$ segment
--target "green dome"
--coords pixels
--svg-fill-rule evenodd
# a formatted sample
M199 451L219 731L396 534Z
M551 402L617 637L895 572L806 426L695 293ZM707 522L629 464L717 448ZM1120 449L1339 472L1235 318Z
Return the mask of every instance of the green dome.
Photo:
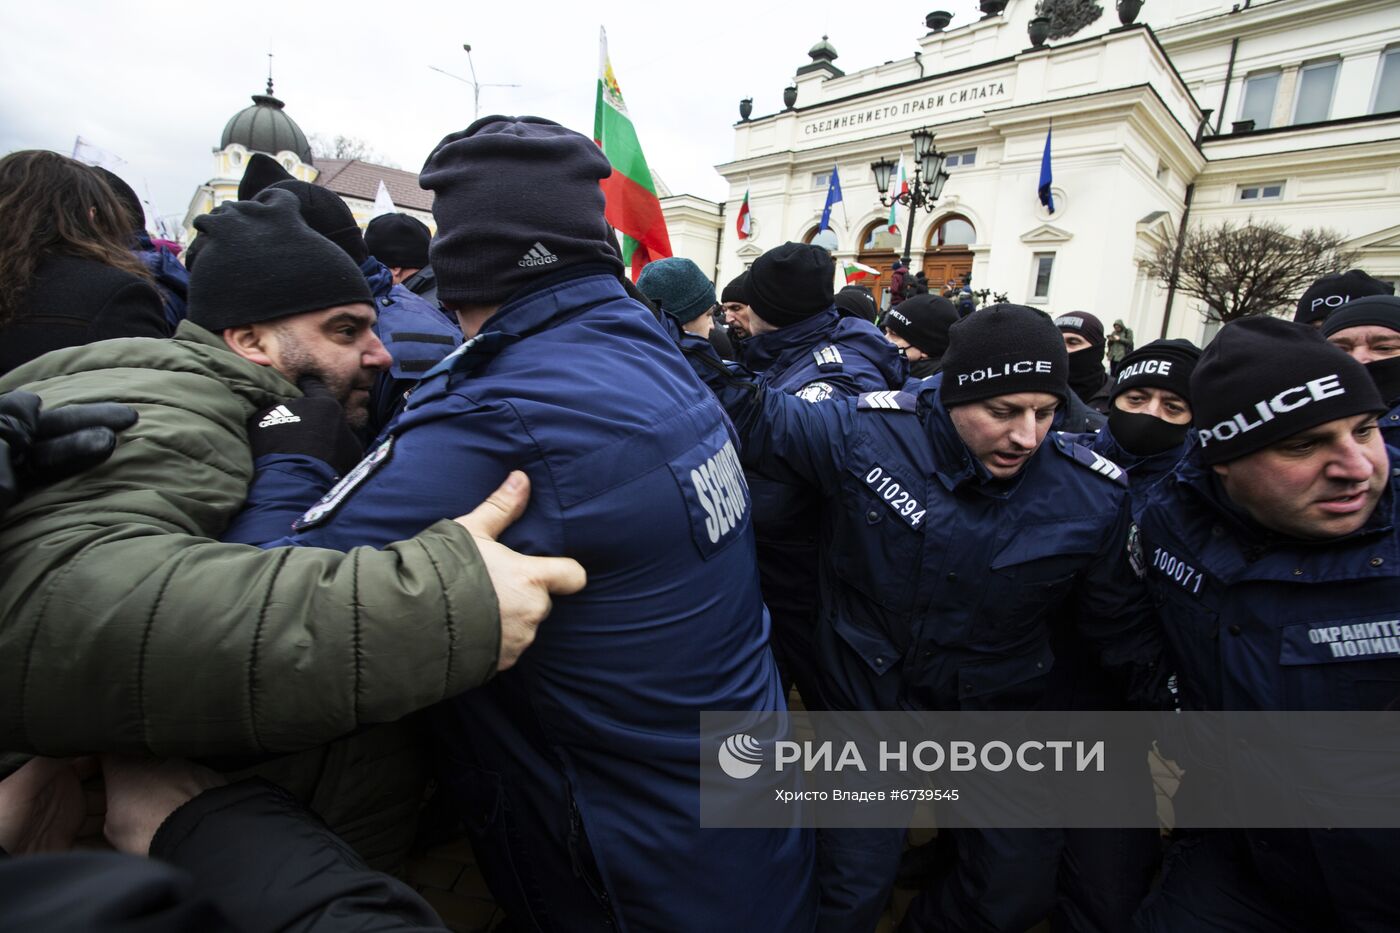
M227 123L221 136L220 150L235 142L252 151L273 155L284 150L293 151L305 163L312 164L312 153L306 136L294 120L284 112L284 102L271 95L270 80L267 94L252 95L253 105L238 112Z

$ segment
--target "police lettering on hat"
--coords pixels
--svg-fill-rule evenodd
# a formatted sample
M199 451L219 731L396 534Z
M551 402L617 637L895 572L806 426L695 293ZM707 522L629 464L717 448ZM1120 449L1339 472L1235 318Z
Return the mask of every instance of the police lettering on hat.
M1068 354L1054 322L1042 311L1019 305L997 304L984 309L953 324L949 331L949 346L943 357L943 382L939 390L944 406L950 407L997 396L1027 392L1043 392L1056 396L1063 404L1068 401Z
M1152 341L1125 356L1112 389L1112 397L1115 398L1135 388L1157 388L1172 392L1188 403L1191 399L1190 378L1200 358L1201 350L1189 341L1182 339Z
M1354 300L1369 296L1394 294L1394 286L1376 279L1358 268L1343 273L1321 277L1310 286L1299 300L1294 317L1296 323L1318 326L1339 308Z
M1243 318L1225 325L1204 353L1192 377L1193 423L1200 441L1202 461L1209 466L1237 459L1319 424L1360 414L1384 412L1385 406L1366 369L1340 349L1329 344L1316 329L1265 316Z

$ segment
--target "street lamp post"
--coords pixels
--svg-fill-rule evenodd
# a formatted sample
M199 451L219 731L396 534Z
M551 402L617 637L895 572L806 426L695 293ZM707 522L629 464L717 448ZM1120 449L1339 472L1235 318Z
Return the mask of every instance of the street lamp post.
M887 196L896 163L888 159L882 159L871 164L882 206L889 207L896 203L909 207L909 219L902 260L907 267L911 261L912 239L915 215L919 207L932 212L949 176L943 167L947 155L934 148L934 134L926 129L918 129L911 134L915 161L914 176L907 190Z

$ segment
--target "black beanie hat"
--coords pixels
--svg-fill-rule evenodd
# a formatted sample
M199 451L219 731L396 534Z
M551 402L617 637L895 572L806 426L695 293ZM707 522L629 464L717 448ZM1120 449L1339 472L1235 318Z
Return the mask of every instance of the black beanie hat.
M1374 278L1362 270L1354 269L1341 274L1325 276L1318 279L1306 290L1298 302L1294 318L1295 323L1312 324L1326 320L1329 315L1352 300L1369 296L1394 294L1393 286Z
M601 181L611 175L612 167L596 143L574 131L542 118L493 115L477 120L465 130L446 136L428 157L420 175L420 186L436 193L433 210L439 230L430 247L430 262L437 276L439 300L482 305L500 304L531 284L571 264L606 264L621 275L623 264L609 244ZM528 192L522 194L521 179L528 179Z
M1373 325L1400 332L1400 298L1392 295L1375 295L1352 300L1339 310L1327 317L1321 328L1324 337L1329 337L1338 332L1353 327Z
M104 167L94 166L95 170L107 183L122 204L131 212L133 225L130 229L137 231L145 229L145 210L139 198L134 191L124 180Z
M248 160L237 190L238 200L250 200L263 190L279 182L295 180L295 177L273 158L262 153L254 153Z
M721 303L736 303L749 305L748 285L749 279L749 270L745 271L726 284L721 294Z
M1102 322L1094 315L1080 310L1061 315L1055 319L1054 323L1061 332L1068 331L1076 334L1082 337L1092 345L1101 348L1105 346L1105 334Z
M193 220L201 247L197 266L191 271L188 295L188 320L215 333L227 328L350 304L374 303L364 276L343 250L312 229L302 217L295 194L273 187L251 201L228 202Z
M764 253L756 259L749 271L748 290L750 308L763 320L777 328L797 323L831 307L834 299L833 278L834 263L829 253L821 247L802 243L788 242Z
M406 213L390 213L371 219L366 227L363 237L368 252L386 266L421 269L427 266L431 232L425 223Z
M1012 304L994 304L958 321L949 328L949 345L942 358L943 381L939 393L946 408L995 396L1027 392L1046 392L1068 404L1068 354L1059 331L1048 315L1038 309Z
M883 325L932 358L940 357L946 352L949 342L949 328L960 319L957 310L951 301L941 296L919 294L907 298L896 307L891 307Z
M839 313L843 316L856 317L873 323L878 315L878 309L869 291L861 285L848 285L836 292L833 301Z
M345 252L359 267L370 257L362 234L350 209L340 197L327 189L303 181L291 180L277 183L269 187L276 189L287 190L297 197L302 217L312 229L342 248Z
M679 257L670 257L650 262L643 269L636 282L637 288L657 307L682 324L694 320L716 304L713 283L692 260Z
M1201 356L1202 350L1186 339L1158 339L1132 351L1123 358L1111 395L1115 398L1120 394L1134 388L1149 387L1171 391L1189 403L1191 399L1190 378Z
M1237 459L1316 425L1342 418L1387 409L1366 369L1342 350L1328 343L1317 329L1268 316L1250 316L1227 324L1204 351L1191 380L1193 424L1201 440L1201 460L1209 466Z

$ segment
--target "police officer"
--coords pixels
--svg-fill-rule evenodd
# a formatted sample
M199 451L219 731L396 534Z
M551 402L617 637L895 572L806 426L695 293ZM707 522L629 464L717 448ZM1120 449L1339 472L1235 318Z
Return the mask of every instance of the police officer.
M1377 279L1360 269L1353 269L1343 273L1324 276L1314 281L1299 299L1293 321L1319 328L1331 314L1351 301L1370 296L1383 295L1393 295L1395 286Z
M884 321L884 332L887 339L896 346L910 363L910 376L916 379L924 379L939 371L942 357L948 346L948 330L959 318L957 310L949 299L924 293L912 296L888 312Z
M1095 435L1079 435L1076 439L1125 470L1135 502L1158 479L1173 468L1195 439L1190 433L1190 378L1201 352L1187 340L1156 340L1127 355L1113 383L1108 421ZM1156 828L1066 829L1054 923L1055 929L1108 933L1125 930L1149 890L1161 856L1160 836ZM1054 708L1085 710L1121 708L1121 694L1112 677L1098 664L1091 646L1070 627L1056 631L1056 681L1059 697ZM1153 806L1150 782L1144 772L1144 806Z
M754 566L751 506L726 415L700 385L657 317L626 295L620 259L608 246L601 181L612 169L593 141L546 119L491 116L443 139L425 163L420 182L434 193L438 232L430 252L443 304L454 308L470 341L427 375L367 459L301 519L293 543L345 549L399 538L394 529L426 526L452 504L488 491L511 469L526 471L533 487L531 507L509 532L517 550L570 554L586 566L590 584L575 598L560 599L524 662L440 709L436 727L443 785L458 803L493 893L518 930L715 930L740 922L765 931L808 931L815 913L812 833L796 829L739 831L699 829L699 711L785 709ZM535 197L517 198L520 177L531 177Z
M1151 487L1137 509L1142 561L1180 677L1182 706L1204 710L1394 710L1400 702L1400 653L1381 640L1339 652L1316 632L1373 620L1394 620L1400 584L1400 546L1393 482L1396 452L1384 447L1375 419L1386 408L1364 368L1311 328L1269 317L1251 317L1227 324L1205 350L1192 378L1193 424L1201 443L1165 478ZM1136 918L1139 930L1234 929L1256 931L1400 929L1400 870L1393 855L1400 850L1400 832L1339 829L1219 831L1194 834L1176 843L1160 887Z
M831 256L818 246L790 242L760 255L749 271L745 288L749 303L747 322L750 335L738 353L746 369L758 374L758 384L812 402L851 397L865 391L901 389L907 376L907 364L868 320L841 316L834 307ZM762 592L773 622L773 645L786 685L795 682L809 708L818 707L811 639L817 608L817 518L810 493L804 487L759 476L750 478Z
M402 212L382 214L370 220L365 228L364 239L369 252L389 269L395 285L401 285L437 308L437 292L436 277L429 263L428 256L431 233L427 225L417 218Z
M363 236L347 204L329 190L295 179L273 159L258 152L251 157L239 186L239 200L248 200L269 186L285 189L297 196L303 218L313 229L342 248L357 265L367 280L378 314L374 330L393 359L389 369L378 378L371 394L368 423L359 433L363 441L373 439L384 427L400 405L405 394L422 375L461 343L461 331L432 305L395 282L390 269L368 252Z
M1053 662L1050 629L1059 618L1072 619L1130 685L1135 701L1159 705L1165 692L1158 635L1144 588L1129 566L1127 488L1121 469L1049 430L1056 411L1068 399L1066 348L1052 320L1040 310L999 304L953 324L941 373L925 381L917 394L882 392L811 406L782 393L735 386L716 375L714 365L696 365L725 402L743 443L743 461L754 470L810 485L822 500L820 619L815 638L821 700L828 709L988 710L1032 708L1045 697ZM1050 912L1063 835L1053 830L958 830L956 868L913 902L904 922L906 930L1024 930ZM872 930L889 896L904 834L893 830L826 831L819 836L819 873L823 899L822 930ZM705 355L704 346L688 340L687 353Z
M1101 416L1108 413L1112 381L1104 366L1106 340L1102 322L1095 316L1085 311L1076 311L1056 317L1055 322L1062 334L1069 356L1069 384L1079 402ZM1090 429L1096 429L1103 423L1100 418ZM1082 430L1076 427L1067 430Z
M1357 299L1328 317L1320 329L1329 342L1339 347L1365 366L1381 394L1381 398L1390 405L1391 410L1381 417L1379 422L1386 444L1400 447L1400 299L1390 294Z

